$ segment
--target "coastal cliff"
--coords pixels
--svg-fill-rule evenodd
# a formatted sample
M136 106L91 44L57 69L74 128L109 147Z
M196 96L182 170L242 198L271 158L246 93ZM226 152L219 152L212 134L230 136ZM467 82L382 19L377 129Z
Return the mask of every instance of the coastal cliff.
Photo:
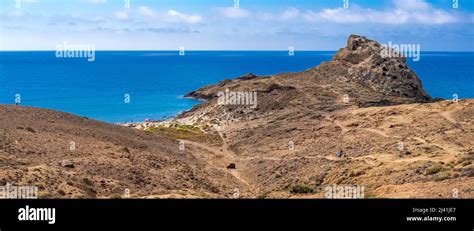
M179 116L175 122L213 128L222 136L232 161L240 168L242 178L255 185L259 194L269 197L324 197L321 187L333 185L362 185L367 188L369 197L451 197L454 189L462 191L465 197L473 197L474 184L472 161L474 157L472 117L474 113L473 100L451 101L435 101L426 93L419 78L408 66L404 57L385 57L381 56L383 47L377 42L361 36L350 35L346 47L339 50L330 61L298 73L283 73L272 76L257 76L250 74L191 92L188 96L206 100L206 102ZM257 92L258 99L255 109L250 105L218 103L218 92ZM292 194L290 188L303 185L315 191L308 194ZM336 158L336 152L344 150L345 158Z
M345 48L340 49L330 61L297 73L282 73L271 76L246 75L201 88L186 95L205 101L170 121L138 124L135 128L104 123L73 115L44 109L16 106L0 105L0 185L39 185L40 198L110 198L115 197L162 198L325 198L324 188L337 185L360 186L366 188L364 197L413 198L452 198L454 191L459 198L474 198L474 133L474 99L435 101L426 93L419 78L407 65L404 57L381 57L381 44L361 36L351 35Z

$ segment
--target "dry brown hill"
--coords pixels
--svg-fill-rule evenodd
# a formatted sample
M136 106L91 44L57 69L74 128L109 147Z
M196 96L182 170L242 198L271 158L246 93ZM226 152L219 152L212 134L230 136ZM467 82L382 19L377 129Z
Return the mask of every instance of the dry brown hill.
M128 188L132 197L228 197L281 198L324 197L323 187L338 185L366 186L365 197L416 198L450 198L454 196L474 198L474 144L473 137L474 100L448 101L435 101L424 91L420 80L406 64L404 58L382 58L380 44L360 36L349 36L347 46L339 51L331 61L298 73L284 73L271 76L256 76L251 74L198 89L187 96L207 100L170 122L137 126L138 129L104 123L64 113L42 109L14 106L0 106L0 185L7 183L18 185L40 185L40 197L121 197ZM218 95L225 91L257 94L257 104L249 105L220 104ZM184 141L185 151L179 151L179 139ZM345 154L341 159L335 155L341 148ZM72 140L75 144L75 150L70 150Z
M450 197L455 190L466 197L474 197L473 178L473 99L458 102L446 101L434 102L423 89L421 82L414 72L407 66L404 58L382 58L380 44L364 37L352 35L348 40L347 47L339 50L331 61L299 73L284 73L269 77L258 77L250 74L234 80L228 80L191 92L188 96L208 100L180 116L179 122L214 128L220 133L246 179L258 188L258 194L277 197L301 197L287 193L296 185L314 189L314 193L306 196L321 197L320 186L337 185L361 185L367 187L369 197ZM246 105L219 105L217 94L227 89L231 92L258 92L258 106L254 109ZM345 158L336 158L335 154L341 149L345 151ZM288 144L294 144L293 151L288 148Z
M180 150L178 141L164 136L122 126L104 123L70 114L43 109L14 106L0 106L0 177L0 186L9 183L15 185L39 185L40 198L59 197L77 198L124 197L128 188L132 197L225 197L232 196L235 188L245 188L245 186L223 168L215 168L207 164L203 157L208 154L204 149L185 143L185 151Z

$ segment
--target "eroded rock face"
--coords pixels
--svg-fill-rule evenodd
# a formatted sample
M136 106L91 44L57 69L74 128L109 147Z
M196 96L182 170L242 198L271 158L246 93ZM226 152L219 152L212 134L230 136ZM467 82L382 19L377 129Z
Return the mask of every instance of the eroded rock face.
M362 36L352 35L348 38L347 47L340 49L331 61L316 68L320 75L334 75L348 81L354 81L371 88L376 91L384 95L405 98L410 98L415 102L425 102L432 99L424 90L421 82L417 75L407 66L405 57L382 57L384 47L377 42L366 38ZM328 69L333 71L327 71Z
M191 124L201 125L220 134L225 145L218 153L226 153L232 158L219 166L226 166L241 179L258 189L257 195L265 191L265 198L299 197L291 191L292 186L302 185L323 187L334 185L361 185L366 187L368 197L401 198L452 198L452 188L465 192L462 197L473 198L472 146L474 105L472 100L461 101L457 103L450 101L425 102L431 101L431 97L424 91L421 82L416 75L407 65L404 57L383 57L383 46L362 36L351 35L345 48L340 49L331 61L301 72L291 73L282 73L266 77L250 75L204 87L192 94L210 100L179 116L176 121ZM258 107L252 108L247 105L220 105L214 97L216 93L227 89L234 91L258 92ZM324 193L305 194L304 197L325 197ZM235 163L237 167L233 169L228 163ZM344 155L337 155L342 149ZM403 149L398 145L403 141Z
M250 73L232 80L226 79L215 85L209 85L192 92L186 96L208 101L179 116L181 118L196 114L200 115L196 120L218 120L248 120L270 116L281 113L293 113L299 111L299 106L317 113L325 113L343 109L353 106L362 107L384 106L425 102L432 101L431 97L424 91L421 81L417 76L407 65L405 57L384 57L384 47L377 42L361 36L351 35L348 39L346 47L339 50L329 62L322 63L318 66L301 72L291 73L282 73L271 76L256 76ZM217 105L217 93L227 90L234 91L257 92L258 98L258 105L255 110L236 105Z

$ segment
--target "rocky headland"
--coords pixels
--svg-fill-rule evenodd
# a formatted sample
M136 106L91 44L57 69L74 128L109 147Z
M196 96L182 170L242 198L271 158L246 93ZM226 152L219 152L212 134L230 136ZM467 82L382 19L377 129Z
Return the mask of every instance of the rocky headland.
M271 76L258 76L250 74L201 88L186 95L205 101L170 121L140 124L134 128L103 123L74 115L42 109L16 106L0 106L0 184L40 185L40 197L97 198L124 197L125 188L131 197L158 198L324 198L324 187L339 185L364 186L366 198L474 198L474 156L473 137L474 100L433 100L425 91L419 78L407 65L404 57L382 57L380 44L361 36L351 35L345 48L340 49L331 61L298 73L282 73ZM233 93L245 98L238 100L231 97ZM344 156L335 155L342 149Z

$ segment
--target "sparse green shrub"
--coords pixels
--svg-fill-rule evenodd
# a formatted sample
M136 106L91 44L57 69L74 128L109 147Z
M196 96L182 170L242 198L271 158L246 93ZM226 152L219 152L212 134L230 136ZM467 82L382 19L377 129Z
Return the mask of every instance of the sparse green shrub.
M187 131L191 131L196 132L201 130L200 128L192 125L178 125L177 128L177 130Z
M440 165L436 165L432 166L427 169L426 170L426 175L431 175L441 172L443 169L444 168Z
M290 193L295 194L306 194L313 193L314 191L314 189L305 185L294 185L296 186L292 186L290 190Z

